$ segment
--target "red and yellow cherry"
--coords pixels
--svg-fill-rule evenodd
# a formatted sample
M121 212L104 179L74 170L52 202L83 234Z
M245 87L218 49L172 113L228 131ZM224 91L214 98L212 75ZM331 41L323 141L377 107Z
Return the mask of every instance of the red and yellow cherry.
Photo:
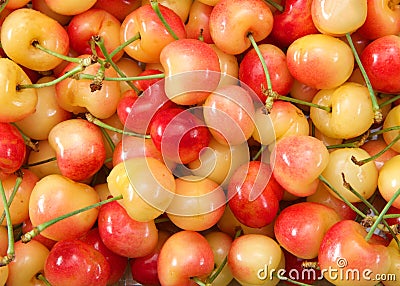
M371 278L378 274L387 274L390 267L390 257L386 245L382 244L382 238L374 238L375 234L368 242L365 238L367 231L358 222L351 220L343 220L332 226L326 233L322 241L318 255L318 264L321 269L331 269L331 271L324 271L324 276L327 280L335 285L361 285L365 286L370 285L376 285L377 281ZM351 273L347 271L360 276L354 276L359 278L351 279L339 273Z
M35 226L68 213L99 202L99 197L97 192L89 185L73 181L61 175L52 174L43 178L37 182L32 191L29 201L29 216L33 225ZM41 232L42 236L58 241L65 239L80 237L93 227L97 219L98 209L92 209L60 221Z
M83 119L77 118L61 121L51 129L48 138L49 143L56 152L57 163L62 175L76 181L82 181L89 178L99 171L103 164L106 156L106 152L101 130L99 127L92 123Z
M384 163L382 167L379 172L378 181L378 186L379 192L386 201L389 201L400 187L400 179L397 173L398 168L400 163L400 155L396 155ZM394 200L392 206L400 209L400 199L398 198Z
M213 7L209 5L202 3L201 1L195 0L192 4L189 11L188 18L187 22L185 26L187 34L187 38L192 39L198 39L201 37L205 43L211 44L213 42L211 38L209 27L209 20Z
M363 51L360 56L361 61L364 67L372 86L375 91L385 93L396 94L400 92L400 76L398 72L400 65L400 60L396 56L400 51L400 37L396 35L388 35L379 38L370 43ZM390 61L390 65L386 64Z
M345 35L347 33L351 33L355 31L363 25L367 16L367 1L361 0L351 1L347 1L339 3L333 0L312 0L311 11L312 19L317 29L322 33L337 36Z
M72 117L71 113L63 109L59 106L55 97L55 86L42 87L44 88L37 89L37 102L35 112L29 115L23 119L16 122L16 124L25 135L32 139L39 140L47 140L51 129L57 124ZM55 77L46 76L41 78L37 82L38 84L53 81Z
M37 241L33 240L26 244L21 241L17 241L14 246L15 250L15 258L8 266L9 272L7 281L6 285L14 286L25 285L29 286L42 285L41 281L37 277L37 275L43 273L45 263L47 258L49 254L49 250L42 244Z
M27 3L28 4L29 1L25 0L9 0L6 6L7 10L8 9L14 10L17 9L24 7Z
M279 271L278 269L284 268L284 254L279 244L273 239L267 236L259 234L247 234L241 236L233 241L228 254L228 266L230 269L235 280L236 280L242 285L276 285L279 281L276 276L271 277L271 270Z
M111 116L116 112L117 106L121 96L120 89L120 83L117 81L103 81L100 90L92 91L91 85L92 81L84 79L79 80L71 78L67 78L56 84L56 99L60 107L68 111L76 114L86 112L90 112L92 115L101 119L107 118ZM95 63L85 68L84 73L95 76L100 68L100 63ZM105 77L117 77L117 73L114 69L110 68L105 70ZM77 63L69 63L62 72L63 73L70 71L77 66ZM89 55L80 55L79 58L87 58Z
M98 228L101 239L105 245L105 246L118 255L133 258L145 256L152 252L156 247L158 239L158 231L153 220L146 222L140 222L135 220L130 217L122 205L115 201L100 207L98 218Z
M119 20L106 10L92 8L72 17L67 27L67 30L70 41L70 47L79 54L91 54L90 40L95 36L100 37L104 40L104 46L106 51L110 53L120 46L120 40L119 33L121 24ZM124 52L121 50L112 58L114 62L117 62L122 56ZM98 46L95 47L97 55L104 58L103 54Z
M328 35L320 34L311 34L302 37L296 40L288 47L286 55L288 68L293 77L299 81L313 88L320 89L329 89L337 87L344 83L352 74L354 65L354 56L349 46L344 42L337 38ZM339 69L342 72L338 73Z
M261 228L271 223L275 218L279 209L279 202L283 194L283 189L277 184L272 176L271 166L260 161L252 161L242 165L235 171L229 182L228 189L228 204L232 212L240 222L247 226L255 228Z
M8 242L8 237L7 228L4 226L0 226L0 256L2 257L6 255L7 254Z
M311 195L306 197L306 202L312 202L322 204L331 208L334 209L337 214L340 218L340 220L348 219L349 220L355 220L357 215L355 211L350 208L350 206L340 199L335 196L329 191L327 186L320 182L317 189L315 193Z
M169 99L174 102L181 105L194 105L203 103L211 92L218 86L221 76L220 71L220 62L217 54L211 46L200 40L196 39L180 39L170 43L161 51L160 58L160 62L163 67L166 76L165 81L165 92Z
M76 15L84 12L92 7L96 2L96 0L78 1L69 1L67 2L59 0L45 0L47 4L50 8L52 10L59 14L66 15Z
M328 137L342 139L347 139L356 137L363 134L371 127L374 122L374 114L368 89L363 85L351 82L347 82L337 88L320 90L314 97L312 102L324 106L330 107L331 111L329 112L316 107L310 107L310 116L316 128ZM350 125L349 122L355 122Z
M30 196L36 183L39 181L39 178L32 172L23 168L23 174L22 181L9 207L10 211L12 225L16 225L20 224L29 218L29 206ZM8 200L13 192L13 191L17 178L16 174L10 174L6 179L2 180L3 187L7 198ZM4 209L4 205L2 201L0 201L0 213L3 213ZM6 225L6 220L4 220L2 225Z
M387 0L367 0L367 15L366 19L364 23L357 31L359 33L365 38L369 39L374 40L381 37L389 35L394 35L399 34L400 30L400 11L398 3L399 2Z
M174 162L186 164L199 158L199 154L202 149L208 146L211 137L210 132L204 122L187 110L180 108L166 108L156 113L151 122L150 131L150 135L153 142L156 147L162 154L166 158Z
M160 285L157 268L159 254L161 249L165 242L171 235L171 233L164 231L160 230L158 233L158 240L157 245L153 252L147 255L140 257L134 258L129 260L129 268L131 272L133 279L138 282L144 285Z
M250 47L251 43L248 38L248 34L251 33L256 42L263 40L270 34L273 24L273 16L270 8L264 1L258 0L248 0L244 1L234 0L222 0L215 5L211 13L209 21L210 34L213 41L219 49L229 54L240 54Z
M400 263L400 258L399 254L396 240L393 238L389 244L387 248L388 250L391 262L391 265L388 271L388 275L391 275L391 278L389 278L384 281L382 281L382 284L386 286L396 286L396 280L392 278L399 277L396 275L400 275L399 271ZM399 238L399 235L397 235L397 238Z
M0 58L0 103L2 107L0 111L0 122L14 122L25 118L35 112L38 99L36 89L18 89L19 84L20 85L32 84L31 80L22 68L12 60L5 58Z
M218 88L208 96L203 106L203 113L205 121L212 135L219 143L229 145L239 145L247 141L251 136L255 128L254 121L254 117L255 109L251 93L244 88L237 85L225 85Z
M294 80L287 67L285 53L279 48L271 44L260 44L258 47L266 63L271 81L271 84L274 91L281 95L287 95L291 89ZM241 61L239 71L239 79L253 89L263 103L267 97L263 92L263 88L267 88L265 73L259 57L255 49L252 49L247 52Z
M384 129L397 126L400 126L400 105L397 105L389 111L383 123L383 127ZM393 131L384 132L383 134L383 138L386 143L386 144L390 144L399 134L399 130L391 130ZM400 152L400 142L398 141L391 146L391 149L397 152Z
M127 15L135 10L141 6L141 0L97 0L93 7L94 8L102 9L110 13L120 21L123 21Z
M92 286L99 285L107 285L110 274L110 265L102 253L100 252L91 245L84 242L78 239L66 239L56 243L49 253L44 266L44 275L51 285L69 285L73 286L84 285Z
M43 13L57 21L62 25L64 26L68 25L69 21L71 20L72 16L66 15L62 15L54 11L47 5L46 0L33 0L31 1L32 5L32 8Z
M225 194L221 186L215 182L209 179L195 176L183 176L175 180L176 189L174 198L166 211L167 216L175 225L184 230L203 231L212 227L219 221L223 214L225 209L226 199Z
M156 83L161 80L163 80L160 78L154 78L156 79L152 79L142 80L144 79L133 81L133 83L140 91L144 91L152 85ZM147 70L143 70L140 74L139 72L138 77L145 76L161 74L163 72L157 69L145 69Z
M279 244L289 252L300 258L307 259L311 259L317 257L321 242L325 234L331 226L340 221L341 219L334 209L320 203L308 202L299 202L291 205L283 209L276 218L274 225L274 229L275 237Z
M160 54L162 49L168 44L175 40L173 37L165 27L149 3L136 9L126 16L121 24L120 35L120 42L126 42L139 33L140 35L140 39L138 39L124 48L124 50L129 56L138 61L146 63L158 63L160 60ZM187 37L184 24L178 14L177 14L172 10L162 5L158 5L161 13L176 35L180 39Z
M17 128L13 125L9 123L4 123L0 122L0 134L1 138L0 153L0 171L6 174L10 174L20 169L26 158L27 151L24 140L21 134Z
M271 155L271 157L275 159L273 167L273 174L278 183L288 192L296 196L303 197L308 196L316 192L319 182L318 177L324 170L330 161L329 156L329 152L322 141L311 136L305 135L293 135L285 137L276 143L276 145Z
M204 236L197 232L186 230L182 230L170 236L165 242L159 254L158 261L158 276L161 285L174 285L178 286L190 285L194 285L190 278L193 277L203 277L210 274L214 268L214 255L210 245Z
M376 189L378 180L378 171L374 162L372 161L365 163L360 166L353 161L353 156L356 161L360 161L369 158L370 156L367 151L360 148L340 148L342 149L337 149L329 153L329 161L326 167L322 173L322 175L332 186L342 196L351 202L358 202L361 200L349 190L345 185L344 179L356 191L363 197L366 199L370 198ZM335 191L329 188L328 190L335 196L339 198Z
M233 241L232 237L225 233L220 231L212 231L204 235L211 247L214 254L214 258L215 268L218 269L223 261L227 256L231 247ZM232 274L227 264L226 264L213 282L214 285L229 285L233 278Z
M103 242L100 236L98 228L94 227L81 237L78 239L84 242L91 246L98 251L104 256L110 267L110 274L107 283L112 284L117 283L123 276L127 266L128 262L128 258L124 256L121 256L113 252L108 248L106 246Z
M1 39L2 47L8 57L17 63L30 69L38 71L47 71L53 69L63 61L59 58L40 50L34 46L35 42L50 50L63 55L67 55L69 50L69 40L68 35L64 27L55 20L40 12L29 8L21 8L14 11L7 16L2 25Z
M381 151L386 147L387 147L387 144L382 137L379 137L375 140L370 140L361 146L361 148L367 151L370 155L370 156L374 156L375 155ZM387 161L393 157L399 154L399 153L390 148L380 156L374 160L375 163L378 170L380 170Z
M292 42L299 38L309 34L314 34L318 33L311 16L311 6L312 0L286 0L285 3L283 12L274 11L274 16L273 27L270 36L277 44L279 47L284 48L288 47Z
M165 164L152 157L147 157L142 156L128 159L114 166L107 178L107 181L110 192L114 197L121 195L124 197L119 202L126 210L129 216L136 221L145 222L151 221L163 213L168 207L173 199L176 187L174 176Z

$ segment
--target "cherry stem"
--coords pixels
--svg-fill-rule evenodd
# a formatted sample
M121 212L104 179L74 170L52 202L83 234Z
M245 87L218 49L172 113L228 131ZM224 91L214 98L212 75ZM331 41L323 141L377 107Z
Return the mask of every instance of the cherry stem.
M36 277L37 279L43 282L45 286L52 286L50 283L42 273L39 273Z
M351 33L346 33L346 38L348 42L353 53L355 59L369 91L370 97L371 97L372 105L374 113L374 118L376 123L380 123L383 119L383 116L379 105L370 81L366 72L363 66L359 56L356 50L350 34Z
M372 225L365 238L366 241L369 241L373 235L376 229L381 222L383 218L383 217L396 199L399 197L400 193L400 187L386 204L375 221L373 225ZM389 229L391 229L390 226ZM393 236L396 237L396 235Z
M371 203L366 199L358 192L346 181L344 173L342 173L342 177L344 186L361 201L371 210L376 214L380 213L379 212L374 206L372 203ZM394 238L398 245L400 244L400 242L399 240L393 231L385 220L382 220L383 225L385 226ZM366 217L368 217L363 214L362 218L365 219Z
M400 141L400 132L395 138L395 139L390 142L386 147L379 152L372 156L368 158L361 160L357 160L353 155L351 159L352 161L352 162L359 166L361 166L380 157L382 155L388 150L395 144L396 144L399 139Z
M400 213L396 213L394 214L385 214L383 217L383 219L398 218L400 217Z
M35 40L32 42L32 46L46 53L61 59L66 61L80 64L82 60L81 58L77 58L64 55L50 50L40 44L39 41Z
M284 11L284 7L281 5L272 0L264 0L265 2L269 4L273 7L280 12L283 12Z
M32 142L31 138L30 138L13 122L10 123L18 130L22 137L24 141L26 146L30 147L34 152L37 152L38 150L37 144L36 144L33 142Z
M126 47L137 40L138 40L142 37L141 36L139 32L132 37L123 43L111 52L109 55L112 58L118 53Z
M383 102L379 105L380 108L384 108L383 107L392 103L400 99L400 95L397 95L392 97L388 100Z
M37 166L51 162L56 161L57 159L56 157L52 157L52 158L45 159L40 161L37 161L37 162L24 165L22 166L25 168L27 168Z
M16 179L15 184L11 193L9 199L7 203L8 209L11 205L12 201L13 201L18 190L22 182L22 176L18 175ZM5 217L6 217L6 213L5 210L4 210L0 218L0 226L3 222Z
M110 198L91 205L73 211L50 220L39 225L35 227L30 231L26 233L21 236L21 240L23 243L27 243L42 232L44 230L58 222L62 220L73 216L84 212L101 206L111 202L123 199L123 195L118 195L120 196L112 197Z
M112 151L112 153L115 149L115 145L110 136L106 131L105 128L102 127L100 128L102 133L106 140Z
M31 84L19 85L18 84L17 89L37 88L40 88L52 86L62 81L67 78L71 77L84 70L85 67L82 65L78 65L72 69L61 76L51 81L47 82Z
M329 113L332 111L331 108L331 107L321 105L310 102L305 101L286 96L281 96L281 94L278 98L280 99L278 100L288 101L288 102L300 104L305 105L307 106L321 109Z
M2 12L7 5L9 1L10 0L1 0L0 3L0 14Z
M152 138L150 136L150 135L141 134L134 132L122 130L114 127L103 122L89 113L86 113L85 115L87 120L92 123L98 126L106 129L112 131L125 135L138 137L148 139Z
M159 5L157 0L150 0L151 7L152 7L154 11L157 15L160 20L169 33L175 40L179 40L179 38L172 29L162 14L159 8Z
M104 80L107 81L136 81L141 80L156 79L160 79L165 78L165 74L164 73L160 73L160 74L147 75L141 76L131 77L119 78L121 77L116 78L112 77L104 77ZM93 80L95 76L94 75L86 74L79 74L79 79L88 79Z
M155 224L167 222L170 222L170 219L167 217L158 217L160 218L156 218L154 221Z
M12 261L13 261L15 257L14 242L15 244L14 238L12 221L11 220L11 216L4 188L1 179L0 182L0 194L2 199L6 220L7 224L8 244L7 253L0 261L0 267L8 264Z
M266 145L262 145L260 149L258 151L254 156L252 159L252 161L253 161L257 160L266 149L268 146Z
M114 69L118 74L120 77L125 78L126 78L126 76L113 61L104 44L104 38L99 36L97 36L93 38L95 44L97 45L104 56L106 60ZM134 84L130 81L126 81L126 82L135 92L139 93L139 91Z
M318 178L326 185L347 205L355 212L360 216L360 217L365 218L367 215L362 212L356 207L340 193L336 190L330 182L328 182L326 178L321 175L320 174Z

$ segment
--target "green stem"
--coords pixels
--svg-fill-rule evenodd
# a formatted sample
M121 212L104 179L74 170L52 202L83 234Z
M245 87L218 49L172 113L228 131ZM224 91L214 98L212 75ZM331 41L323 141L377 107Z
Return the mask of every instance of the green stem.
M110 136L106 131L105 128L102 127L100 128L102 133L106 140L112 151L113 153L115 149L115 145Z
M160 218L156 218L154 221L155 224L167 222L170 222L170 219L167 217L158 217Z
M86 118L89 122L93 123L98 126L118 133L130 136L140 137L141 138L149 139L151 138L150 135L141 134L133 132L126 131L116 128L105 123L100 120L89 113L86 113Z
M389 127L379 130L376 131L371 133L369 137L372 138L373 136L382 134L388 132L393 131L400 130L400 126L392 126L390 127Z
M24 165L22 166L25 168L33 167L36 166L44 164L58 160L57 159L56 157L52 157L52 158L45 159L40 161L37 161L37 162Z
M118 53L121 51L126 47L137 40L139 40L141 38L140 33L137 33L131 38L126 41L119 46L110 53L109 56L112 58Z
M60 82L65 79L75 75L76 74L84 70L85 67L81 65L78 65L66 73L59 77L51 81L47 82L30 84L20 85L17 86L18 89L37 88L41 88L45 87L52 86Z
M20 186L22 182L23 178L19 176L17 176L14 187L13 188L12 193L10 195L8 202L7 201L8 208L10 207ZM3 223L4 219L6 216L5 210L4 210L0 218L0 226Z
M6 218L7 226L8 242L7 255L0 260L0 267L8 264L12 261L13 261L15 257L14 240L13 227L12 223L11 216L7 200L4 188L1 179L0 182L0 193L2 200L5 214Z
M398 96L391 97L389 100L382 102L379 106L380 108L384 108L383 107L392 103L398 100L400 100L400 95L396 95Z
M360 216L360 217L365 218L367 215L362 212L356 207L340 193L335 189L331 183L326 180L322 175L318 175L320 176L318 178L334 192L334 193L354 211Z
M169 33L175 40L179 40L179 38L172 29L171 27L166 20L162 14L159 8L158 1L156 0L152 0L150 1L151 7L152 7L154 11L157 15L162 23Z
M353 156L352 159L352 161L356 164L360 166L361 166L364 164L374 160L378 158L382 155L388 150L395 144L396 144L399 139L400 141L400 132L395 138L395 139L390 142L386 147L379 152L372 156L368 158L361 160L357 161ZM354 158L354 161L353 159Z
M110 55L107 50L104 44L104 38L102 37L95 37L94 41L95 43L99 48L106 60L114 69L118 74L121 77L125 79L126 79L126 76L115 63ZM126 83L137 93L139 93L139 91L134 84L130 81L126 80Z
M80 64L82 60L81 58L77 58L64 55L50 50L44 47L37 41L33 41L32 44L34 47L46 53L61 59L66 61Z
M379 105L370 81L366 72L363 66L358 54L356 50L350 34L351 33L346 33L346 38L348 42L353 53L355 59L369 91L370 96L371 98L373 111L374 113L374 118L377 123L381 122L383 118Z
M24 141L26 146L30 147L34 152L38 151L38 149L37 144L33 143L31 139L23 132L15 122L11 122L12 125L18 130L22 137Z
M273 7L280 12L283 12L284 11L284 7L281 5L272 0L264 0L265 2L269 4Z
M381 222L383 218L383 217L386 213L395 200L397 199L400 194L400 188L399 188L387 203L380 213L379 214L379 215L372 226L371 227L365 238L366 241L369 241L373 235L376 229Z
M39 273L36 277L37 277L37 279L43 282L45 286L52 286L48 280L47 280L43 274Z
M142 76L130 77L121 78L121 77L116 78L114 77L104 77L104 80L107 81L136 81L141 80L156 79L160 79L165 78L165 74L163 73L159 74L147 75ZM86 74L80 74L79 77L79 79L84 79L93 80L95 76L94 75Z
M207 284L202 281L198 278L196 277L192 277L191 280L193 280L197 285L202 286L208 286Z
M330 149L347 148L355 148L359 147L359 142L357 141L353 141L355 142L351 142L339 144L330 145L326 146L328 148L326 149Z
M35 227L30 231L21 236L21 240L24 244L25 243L29 242L33 238L49 227L62 220L78 214L95 208L99 207L108 203L111 202L119 200L123 198L122 195L118 195L120 196L112 197L110 198L88 206L75 210L71 212L50 220L39 225Z
M10 0L3 0L1 1L0 2L0 14L2 12L7 5L9 1Z
M329 113L332 111L331 108L331 107L321 105L310 102L304 101L299 99L291 98L293 97L283 96L279 95L278 99L281 100L290 102L305 105L311 107L318 108L323 110Z
M399 218L400 216L400 214L396 213L398 214L386 214L383 216L383 220L384 219Z
M258 151L254 156L252 159L252 161L253 161L257 160L268 146L266 145L262 145L260 149Z

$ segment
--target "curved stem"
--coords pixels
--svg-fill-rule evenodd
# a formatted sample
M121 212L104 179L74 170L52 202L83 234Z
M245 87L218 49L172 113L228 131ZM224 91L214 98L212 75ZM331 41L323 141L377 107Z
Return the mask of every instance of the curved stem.
M50 283L42 273L39 273L36 277L37 279L43 282L45 286L52 286Z
M104 80L107 81L136 81L140 80L157 79L161 79L165 78L165 74L163 73L159 73L161 74L146 75L142 76L130 77L119 78L121 77L116 78L112 77L104 77ZM79 79L85 79L92 80L94 79L94 75L86 74L79 74Z
M0 267L8 264L12 261L13 261L15 257L14 240L13 227L11 219L11 216L4 188L1 179L0 182L0 193L2 200L6 219L7 225L8 242L7 255L0 260Z
M34 152L38 151L37 143L36 145L33 141L32 143L31 137L30 139L19 127L15 122L10 123L16 128L17 128L22 137L24 141L26 146L30 147Z
M382 102L379 106L380 108L384 108L383 107L392 103L398 100L400 100L400 95L396 95L398 96L391 97L389 100Z
M299 99L291 98L293 97L281 96L281 95L277 98L280 100L286 101L299 104L305 105L307 106L321 109L329 113L332 111L331 108L331 107L321 105L310 102L304 101Z
M60 82L65 79L75 75L76 74L84 70L84 66L80 65L78 65L66 73L59 77L51 81L47 82L31 84L22 85L18 85L17 87L18 89L37 88L41 88L51 86L56 84Z
M56 157L52 157L52 158L45 159L40 161L37 161L37 162L24 165L22 166L25 168L33 167L36 166L44 164L58 160L57 159Z
M162 14L159 8L158 1L156 0L151 0L150 2L151 6L159 18L162 23L169 33L175 40L179 40L179 38L172 29L171 27L166 20Z
M100 120L89 113L86 113L86 119L90 122L91 122L100 127L122 134L130 136L140 137L141 138L149 139L151 138L150 135L141 134L133 132L126 131L116 128L105 123Z
M104 127L103 129L102 126L100 129L107 142L110 147L112 151L113 153L115 149L115 145L110 136L106 131Z
M283 12L284 11L284 7L281 5L272 0L264 0L265 2L269 4L273 7L280 12Z
M379 123L382 121L383 117L376 97L370 81L366 72L362 64L351 37L350 33L346 33L346 38L348 42L353 53L355 59L369 91L372 103L372 106L376 122Z
M114 62L112 58L108 52L104 44L104 38L102 37L95 37L94 41L95 43L99 48L106 60L122 78L126 79L126 75L124 74ZM127 80L126 81L126 82L135 92L139 93L139 90L134 85L131 81Z
M35 227L30 231L21 236L21 240L24 244L25 243L29 242L34 237L41 233L44 230L58 222L62 220L78 214L101 206L110 202L122 199L122 195L118 195L120 196L113 197L106 200L101 201L95 204L90 205L63 215L43 223Z
M366 241L368 241L373 235L376 229L381 222L383 218L383 217L386 213L395 200L399 197L400 193L400 188L399 188L385 206L379 214L379 215L372 226L371 227L365 238Z
M140 33L137 33L131 38L126 41L119 46L110 53L109 56L112 58L118 53L124 49L124 48L137 40L141 38Z
M23 178L21 176L17 176L14 187L13 188L12 193L10 195L9 199L7 203L8 207L10 207L21 184ZM4 219L6 216L5 210L4 210L0 218L0 226L3 223Z
M58 53L50 50L44 47L37 41L33 41L32 44L34 47L46 53L61 59L66 61L76 63L80 63L82 59L78 58L72 57L61 54Z

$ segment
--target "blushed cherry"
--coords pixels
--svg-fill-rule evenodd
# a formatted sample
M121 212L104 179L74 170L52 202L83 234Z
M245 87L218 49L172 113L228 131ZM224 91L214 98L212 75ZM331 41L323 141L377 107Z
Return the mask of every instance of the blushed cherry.
M387 144L381 136L380 136L375 140L370 140L365 143L360 147L366 151L371 155L369 156L373 156L381 151L386 147L387 147ZM382 168L386 161L399 154L399 153L390 148L390 149L374 160L375 163L378 170Z
M58 166L56 159L56 153L47 140L42 140L37 142L37 152L30 152L27 162L29 166L29 170L33 173L40 178L44 177L51 174L62 174Z
M400 187L400 180L398 174L397 176L397 172L400 162L400 155L396 155L384 163L379 172L378 181L378 188L380 193L385 200L389 201ZM397 208L400 208L400 199L396 198L392 205Z
M0 123L0 132L2 140L0 151L0 171L6 174L10 174L20 169L26 158L27 151L25 143L23 138L21 134L17 128L13 125L9 123Z
M118 68L125 76L130 77L135 77L140 75L140 74L143 70L142 68L137 61L133 59L125 54L116 62L116 64ZM132 90L132 86L125 81L120 81L119 86L120 84L121 96L123 98L123 94L129 90L130 91Z
M228 54L219 49L215 44L210 44L211 48L213 48L215 52L216 52L219 59L221 77L219 85L220 86L232 84L238 84L239 71L239 67L238 58L234 55Z
M94 8L99 8L105 10L115 16L119 21L123 21L127 15L133 11L141 6L141 0L128 0L130 1L122 0L111 1L109 0L97 0L93 7Z
M320 89L313 88L303 83L302 83L295 79L293 82L292 87L290 91L290 96L296 99L298 99L303 100L311 103L315 95L319 90ZM310 108L309 106L303 105L301 104L297 104L297 108L298 107L305 112L309 112Z
M384 119L383 128L388 128L396 126L400 126L400 105L398 105L391 109L387 115L385 121ZM394 130L383 133L383 138L386 143L386 144L390 144L398 135L399 134L399 130ZM391 146L391 149L397 152L400 152L400 141L398 141Z
M209 20L213 7L203 3L201 1L195 0L192 4L189 11L188 19L186 25L187 38L199 39L201 37L205 43L209 43L209 44L213 43L210 33L209 28Z
M51 10L49 6L47 5L46 0L33 0L31 1L32 5L32 8L43 13L59 22L61 25L66 26L69 22L70 21L72 16L67 15L63 15L59 14L52 10Z
M89 9L95 4L96 0L78 1L71 1L67 2L59 0L45 0L50 9L56 12L57 13L64 15L76 15L84 12Z

